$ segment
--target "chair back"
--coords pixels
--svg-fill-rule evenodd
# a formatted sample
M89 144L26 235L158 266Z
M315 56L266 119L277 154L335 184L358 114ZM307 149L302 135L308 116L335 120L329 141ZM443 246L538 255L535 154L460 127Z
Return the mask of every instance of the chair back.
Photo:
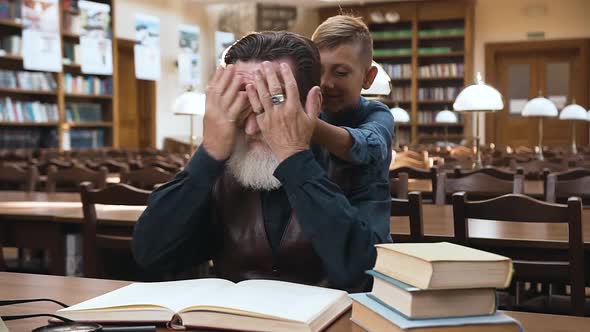
M424 236L423 227L422 198L420 192L413 191L413 192L408 193L408 199L401 199L391 198L391 207L390 216L395 217L409 217L410 237L410 242L422 242ZM393 237L395 242L395 237L392 233L392 239Z
M99 171L93 171L83 166L76 164L70 168L60 169L53 165L50 166L48 171L46 187L46 191L50 193L58 191L79 191L79 183L87 181L92 182L97 188L101 189L106 186L106 180L108 175L108 171L105 167L101 167Z
M483 201L469 201L465 192L454 193L452 198L453 204L454 226L455 241L460 244L470 246L469 229L469 219L480 219L510 222L545 223L557 223L568 224L568 244L567 265L559 264L554 261L518 260L517 252L514 251L515 278L528 281L536 280L565 282L571 284L572 288L571 300L574 315L583 315L585 298L584 288L585 284L585 266L583 240L581 221L582 215L582 204L579 198L573 197L568 200L567 205L547 203L521 194L509 194ZM499 243L495 246L492 240L488 245L500 251L503 245ZM522 242L527 240L517 241Z
M84 221L84 268L86 277L102 277L104 274L104 261L101 257L101 251L108 250L121 251L129 257L131 257L131 246L132 235L131 230L126 234L121 234L120 229L116 232L108 229L108 227L103 228L98 221L95 204L116 205L139 206L147 205L147 201L151 191L142 190L125 184L117 184L104 189L94 190L91 182L82 182L80 186L81 199L83 207Z
M138 170L130 171L125 171L121 173L121 183L129 184L138 188L150 190L154 189L156 185L168 182L168 181L174 177L174 173L172 173L161 168L153 166L149 166Z
M389 171L390 185L392 179L399 178L401 173L407 174L408 179L429 180L431 184L432 191L430 192L422 191L422 197L428 201L434 202L434 193L436 193L437 179L437 170L435 167L431 167L428 171L423 169L405 166L402 167L399 167ZM404 197L398 197L401 198L406 198Z
M456 169L453 173L449 173L439 172L437 179L437 191L435 199L435 203L440 205L450 203L452 194L456 192L466 192L475 199L487 199L511 193L523 194L524 188L524 177L522 174L510 173L491 168L483 168L478 170L467 172L462 172Z
M6 164L0 164L0 190L4 189L15 190L15 189L30 192L34 191L39 180L39 174L36 166L32 165L25 167L4 163Z
M99 162L95 162L87 161L86 163L86 167L92 170L96 171L100 170L101 167L105 167L109 173L121 173L129 170L129 165L123 162L117 161L113 159L106 159Z
M568 198L573 196L580 197L585 205L590 204L590 170L586 169L579 168L558 173L549 173L544 179L544 196L547 202L558 203L562 203L567 202Z

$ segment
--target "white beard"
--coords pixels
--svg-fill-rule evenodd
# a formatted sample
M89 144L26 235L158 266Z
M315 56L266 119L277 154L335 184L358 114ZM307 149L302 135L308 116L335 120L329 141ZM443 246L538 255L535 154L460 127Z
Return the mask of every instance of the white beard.
M238 141L230 158L227 163L227 171L236 178L239 183L244 186L256 190L273 190L279 188L281 185L280 181L273 176L275 170L279 163L269 147L267 145L263 147L257 146L250 149L244 136L238 137Z

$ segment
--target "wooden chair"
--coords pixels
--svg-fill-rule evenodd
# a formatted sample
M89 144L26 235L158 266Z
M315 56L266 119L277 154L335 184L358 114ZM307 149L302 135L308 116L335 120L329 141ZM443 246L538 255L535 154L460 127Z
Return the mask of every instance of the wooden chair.
M132 185L138 188L152 190L156 185L161 184L167 182L174 177L174 173L169 172L161 168L153 166L149 166L142 169L137 170L133 171L125 171L121 173L121 183Z
M413 191L413 192L408 193L408 199L401 199L391 198L391 209L390 216L395 217L409 217L410 235L410 242L422 242L424 236L423 227L422 198L420 192ZM395 242L395 237L392 233L392 239L393 237Z
M105 187L108 173L107 169L105 167L101 167L99 171L93 171L83 166L77 165L64 169L59 169L53 165L49 167L46 186L46 191L49 193L57 191L55 190L64 191L78 191L80 182L91 181L97 188L101 189Z
M422 191L422 197L428 202L434 202L434 193L436 193L437 177L437 169L434 167L432 167L428 170L417 168L404 166L389 171L390 185L392 179L399 178L401 173L407 173L408 179L429 180L431 183L432 191L428 192L426 191ZM407 194L406 196L397 198L406 198Z
M102 227L97 218L95 204L118 205L138 206L147 205L147 200L151 192L135 188L125 184L117 184L101 190L94 190L91 182L84 182L80 184L84 218L85 222L83 230L84 244L84 269L86 277L111 277L120 278L141 279L141 270L135 263L132 256L130 246L132 238L131 232L125 234L109 232L107 227ZM106 261L103 256L110 253L120 264L116 264L118 271L109 274L105 268Z
M525 255L519 248L511 250L515 274L513 280L545 282L564 282L571 285L571 296L567 298L552 296L551 299L541 298L542 308L537 300L529 304L517 304L517 308L535 311L561 313L568 312L575 315L584 315L585 309L585 263L581 221L582 209L581 200L576 197L571 197L565 205L546 203L521 194L510 194L483 201L468 201L466 192L453 194L454 233L456 242L463 245L470 246L469 230L469 219L479 219L512 222L543 223L557 223L568 224L568 238L567 255L563 255L563 260L548 259L540 261L538 257L533 260L519 260L519 255ZM485 249L505 254L507 244L500 241L490 241ZM528 240L510 242L519 244Z
M97 171L102 167L106 167L109 173L121 173L129 170L129 165L123 162L117 161L113 159L106 159L99 162L95 162L87 161L85 165L88 168L92 170Z
M550 173L544 176L544 197L547 202L556 203L554 202L561 203L567 202L568 198L573 196L580 197L585 204L586 205L590 204L590 170L581 168L577 168L569 171L557 173Z
M435 199L435 203L440 205L450 203L452 194L456 192L466 192L475 199L487 199L511 193L523 193L524 189L524 176L520 174L505 172L492 168L483 168L475 171L463 172L457 169L452 173L448 173L440 172L437 177L437 190Z
M399 173L397 177L390 177L389 182L390 194L392 198L407 199L408 191L408 173Z
M14 190L16 189L30 192L34 191L39 180L39 173L37 167L33 165L26 167L8 164L0 164L0 189L7 189Z

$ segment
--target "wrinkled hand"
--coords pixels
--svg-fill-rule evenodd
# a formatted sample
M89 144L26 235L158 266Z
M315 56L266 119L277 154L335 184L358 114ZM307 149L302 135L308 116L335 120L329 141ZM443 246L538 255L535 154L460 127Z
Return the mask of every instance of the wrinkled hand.
M217 160L225 160L231 155L236 139L239 128L242 126L249 112L249 105L246 92L240 90L243 80L241 77L235 75L235 69L234 65L230 65L226 68L219 67L207 88L206 95L206 110L203 122L203 144L208 153Z
M301 151L309 149L310 140L315 128L321 105L321 92L318 86L313 87L308 93L305 108L301 105L298 87L297 83L289 65L281 62L278 76L271 62L265 61L262 65L263 72L257 70L255 74L255 85L248 84L246 88L247 94L253 109L264 109L264 113L258 115L256 119L263 136L277 158L281 162L290 156ZM271 101L271 95L284 94L286 98L285 102L274 106ZM284 88L280 85L279 76L283 78Z

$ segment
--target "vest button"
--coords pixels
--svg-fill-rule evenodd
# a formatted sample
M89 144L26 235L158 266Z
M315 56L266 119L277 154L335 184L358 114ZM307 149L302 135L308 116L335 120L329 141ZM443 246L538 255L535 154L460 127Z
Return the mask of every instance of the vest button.
M272 274L274 277L278 277L280 276L280 272L278 267L276 266L272 266Z

